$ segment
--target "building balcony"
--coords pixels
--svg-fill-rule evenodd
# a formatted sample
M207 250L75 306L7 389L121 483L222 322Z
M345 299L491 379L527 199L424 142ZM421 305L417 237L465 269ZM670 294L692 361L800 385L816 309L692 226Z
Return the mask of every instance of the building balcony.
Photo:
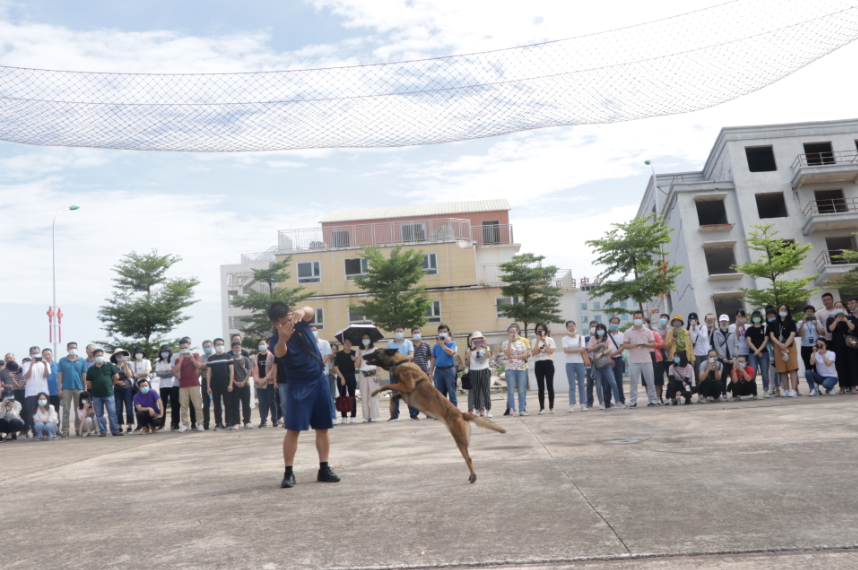
M499 287L505 285L501 278L503 273L498 264L483 264L481 273L478 277L478 284L485 286L495 286ZM559 269L555 275L551 285L560 289L568 291L578 289L578 282L573 276L571 269Z
M821 285L826 282L838 280L858 264L848 262L839 258L843 250L826 250L821 252L815 261L816 268L818 275L814 283L816 285Z
M281 230L278 234L277 254L286 254L312 251L357 248L368 245L391 246L389 245L455 242L460 241L468 242L478 246L502 245L513 244L512 225L496 225L470 226L470 220L449 218L348 225L316 228Z
M805 236L821 230L858 230L858 201L854 198L836 198L830 199L816 200L809 202L803 211L805 220L802 230Z
M858 183L858 151L833 151L827 152L804 154L798 155L792 166L794 174L792 180L792 188L796 189L802 186L811 184L843 182Z

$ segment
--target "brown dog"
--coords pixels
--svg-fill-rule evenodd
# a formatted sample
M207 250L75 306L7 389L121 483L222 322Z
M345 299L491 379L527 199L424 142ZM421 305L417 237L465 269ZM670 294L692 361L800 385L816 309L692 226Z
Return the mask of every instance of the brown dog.
M376 389L372 395L388 390L399 392L391 398L391 416L397 398L404 400L408 405L445 422L467 464L470 471L469 481L472 483L477 479L468 450L470 431L469 421L487 429L505 433L504 429L493 422L470 413L463 413L437 390L424 372L415 364L409 361L395 349L387 349L383 352L376 351L362 357L367 363L391 371L396 382Z

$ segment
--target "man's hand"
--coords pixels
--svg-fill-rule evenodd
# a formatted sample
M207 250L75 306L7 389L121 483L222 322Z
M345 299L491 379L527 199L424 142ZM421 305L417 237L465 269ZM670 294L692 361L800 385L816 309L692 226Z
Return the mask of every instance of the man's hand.
M211 395L212 393L212 391L210 387L208 388L207 389L207 394Z
M281 323L276 326L280 337L284 342L289 340L294 332L296 322L293 322L291 319L285 323Z
M295 309L291 314L289 322L294 326L296 324L304 320L305 314L303 309Z
M231 383L228 388L228 392L232 392L233 390L233 386Z
M58 391L58 397L61 399L63 396L63 390L60 388Z
M156 411L154 409L150 408L148 408L148 413L149 411L150 415L154 417L156 415Z

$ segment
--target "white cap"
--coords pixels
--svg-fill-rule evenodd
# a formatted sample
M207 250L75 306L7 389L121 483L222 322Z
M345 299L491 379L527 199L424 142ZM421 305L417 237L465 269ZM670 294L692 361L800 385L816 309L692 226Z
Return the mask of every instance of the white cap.
M719 317L719 321L728 321L729 323L730 319L729 316L725 314L723 314Z
M471 336L471 339L481 338L484 339L484 338L483 334L479 331L475 331Z

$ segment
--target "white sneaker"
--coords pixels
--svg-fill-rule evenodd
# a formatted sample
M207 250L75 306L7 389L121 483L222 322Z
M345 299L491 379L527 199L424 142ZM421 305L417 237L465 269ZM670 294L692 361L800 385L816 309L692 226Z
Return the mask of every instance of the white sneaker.
M529 416L529 415L526 411L522 411L518 414L521 416Z
M486 412L485 417L490 418L492 418L493 417L491 413L490 412Z
M178 431L181 433L185 433L185 432L189 431L189 427L184 425L180 427Z
M817 389L813 389L809 394L809 396L813 397L814 396L818 396L819 394Z
M582 404L581 406L581 410L582 412L586 412L588 408L587 407L587 406ZM553 411L552 412L553 414Z
M252 429L255 427L250 423L246 423L245 426L246 429Z
M626 409L627 407L626 405L619 403L621 404L618 404L614 405L614 408L619 409Z
M538 413L538 415L543 415L544 413L544 409L540 409Z
M598 409L602 411L606 410L605 409L605 408L604 404L599 404L599 408Z
M549 414L553 414L555 413L553 408L549 408Z
M351 417L350 419L350 423L356 423L356 417Z
M204 426L202 425L198 425L197 427L197 431L200 432L204 432L205 430Z
M763 393L763 397L765 398L769 398L771 396L771 392L769 391L764 391Z
M362 422L365 423L369 423L369 419L363 419Z
M577 410L573 404L571 407L570 405L568 412L573 413L571 412L576 412Z

